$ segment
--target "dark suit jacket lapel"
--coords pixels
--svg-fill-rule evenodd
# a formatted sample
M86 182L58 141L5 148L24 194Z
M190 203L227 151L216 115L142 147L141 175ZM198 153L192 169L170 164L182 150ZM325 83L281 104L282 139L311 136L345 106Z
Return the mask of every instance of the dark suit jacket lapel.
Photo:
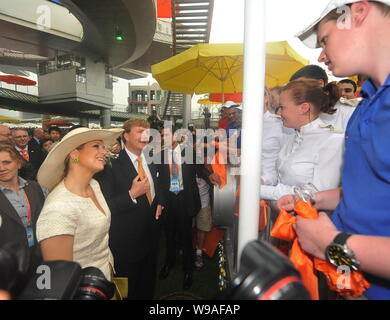
M6 214L10 217L16 222L24 227L23 223L22 223L21 219L16 211L4 194L0 190L0 203L4 204L0 207L0 210Z
M118 160L119 163L123 170L124 170L124 174L129 175L129 177L135 177L137 174L137 172L130 158L125 150L122 150L119 155Z

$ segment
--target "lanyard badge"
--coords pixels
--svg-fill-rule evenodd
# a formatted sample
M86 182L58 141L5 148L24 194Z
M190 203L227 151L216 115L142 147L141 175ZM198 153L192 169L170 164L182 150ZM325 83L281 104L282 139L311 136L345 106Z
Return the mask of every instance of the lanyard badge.
M172 150L172 164L169 164L170 172L170 187L169 191L175 193L179 193L180 191L179 171L179 167L175 160L174 153Z
M34 246L35 245L33 229L31 225L32 224L31 219L32 221L31 214L31 208L30 203L27 196L25 192L24 193L27 205L28 213L28 217L27 215L28 220L28 224L26 228L26 233L27 237L28 245L30 248Z

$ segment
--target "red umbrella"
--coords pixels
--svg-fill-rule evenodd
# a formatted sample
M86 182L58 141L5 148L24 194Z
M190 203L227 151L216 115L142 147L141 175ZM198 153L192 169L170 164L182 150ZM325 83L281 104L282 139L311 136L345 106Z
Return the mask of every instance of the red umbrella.
M232 101L236 103L242 103L242 93L225 93L224 96L224 101ZM215 102L221 102L222 104L222 94L220 93L213 93L209 95L209 100Z
M28 86L36 85L36 82L27 78L15 75L0 75L0 80L9 84L21 85Z
M73 123L63 120L54 120L52 121L48 121L43 123L44 126L64 126L69 127L74 125Z

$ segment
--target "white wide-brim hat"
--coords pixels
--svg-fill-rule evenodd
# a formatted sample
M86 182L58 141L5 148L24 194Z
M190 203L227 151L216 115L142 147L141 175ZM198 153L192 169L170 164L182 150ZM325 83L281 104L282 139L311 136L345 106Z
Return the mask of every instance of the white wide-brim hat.
M312 48L319 48L320 46L318 42L317 35L316 27L322 20L322 19L332 11L345 5L351 4L356 2L360 2L363 0L333 0L328 3L326 9L322 13L319 18L315 20L315 21L302 31L296 35L307 47ZM377 2L383 3L390 6L390 0L374 0Z
M42 186L50 190L58 183L64 171L65 166L64 161L71 151L75 149L81 145L91 141L102 140L105 145L112 144L124 130L120 128L110 129L98 129L78 128L71 131L62 138L62 140L53 146L39 170L37 176L38 183Z

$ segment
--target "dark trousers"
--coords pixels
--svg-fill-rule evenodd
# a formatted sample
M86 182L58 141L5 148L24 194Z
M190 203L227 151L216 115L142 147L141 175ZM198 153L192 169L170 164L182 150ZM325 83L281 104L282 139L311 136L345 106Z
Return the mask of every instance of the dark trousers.
M185 199L183 191L176 195L170 192L170 197L169 199L170 203L169 212L166 213L165 226L167 246L167 251L166 264L172 267L175 263L176 257L176 237L177 235L182 246L183 254L183 263L182 267L184 272L192 272L192 265L193 261L192 252L192 217L187 214Z
M122 277L128 277L128 300L149 300L153 299L155 287L156 277L157 253L155 249L151 249L147 255L140 260L135 262L125 261L120 261L120 259L115 259L115 269L117 276Z

